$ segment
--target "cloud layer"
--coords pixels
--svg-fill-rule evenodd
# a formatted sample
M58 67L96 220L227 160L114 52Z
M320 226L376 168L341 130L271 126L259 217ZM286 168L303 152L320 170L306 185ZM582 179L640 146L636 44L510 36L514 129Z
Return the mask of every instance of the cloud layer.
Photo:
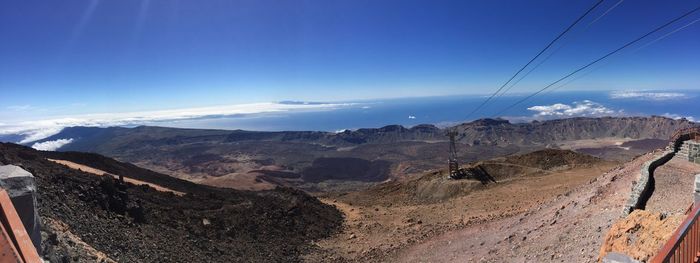
M610 98L615 99L627 99L650 100L660 101L667 100L673 100L689 98L687 94L676 92L661 92L639 91L615 91L610 93Z
M48 141L39 143L34 143L32 146L34 149L42 151L54 151L60 148L61 147L66 145L72 142L74 140L71 138L69 139L60 139L52 141Z
M665 113L661 116L665 117L678 120L684 118L692 122L695 122L695 118L691 116L682 116L678 114Z
M225 106L205 107L181 109L137 112L90 114L43 120L4 124L0 125L0 134L18 134L26 137L17 143L28 143L43 139L58 133L65 127L80 126L100 127L115 126L140 125L149 123L214 117L248 115L279 112L331 110L351 106L355 103L254 103Z
M583 100L585 101L574 102L570 105L568 104L558 103L550 105L534 106L527 108L527 110L536 112L534 116L537 119L548 118L571 117L598 117L605 116L620 115L621 111L616 111L606 107L601 104L588 100Z

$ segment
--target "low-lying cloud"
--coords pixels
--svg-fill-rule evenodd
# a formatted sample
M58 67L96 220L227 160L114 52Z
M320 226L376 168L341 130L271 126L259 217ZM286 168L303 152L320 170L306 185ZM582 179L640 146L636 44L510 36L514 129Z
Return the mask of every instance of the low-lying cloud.
M54 151L74 141L71 137L70 139L58 139L58 140L42 142L38 143L34 143L31 147L37 150L44 151Z
M661 116L677 120L680 119L684 118L692 122L695 122L695 118L691 116L684 116L677 114L667 113L665 113Z
M621 115L622 111L616 111L612 109L608 108L601 104L588 100L573 102L571 105L567 104L559 103L548 105L534 106L527 108L527 110L536 112L533 117L536 119L542 119L566 117L597 117L606 116Z
M224 106L220 106L165 110L137 112L91 114L72 116L67 117L5 124L0 126L0 134L19 134L25 138L17 143L29 143L49 137L58 133L65 127L79 126L98 127L140 125L158 122L232 116L245 116L257 114L299 111L307 111L330 110L353 106L355 103L253 103Z
M615 99L626 99L649 100L659 101L668 100L672 100L683 99L688 98L688 95L683 93L677 92L664 92L642 91L615 91L610 93L610 98Z

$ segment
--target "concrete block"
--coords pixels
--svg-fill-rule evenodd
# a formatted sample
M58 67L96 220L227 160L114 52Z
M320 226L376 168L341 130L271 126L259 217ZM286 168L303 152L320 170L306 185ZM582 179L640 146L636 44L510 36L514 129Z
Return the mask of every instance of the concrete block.
M37 190L34 176L20 167L11 165L0 166L0 187L6 190L24 226L39 254L41 254L41 235L40 231L41 223L38 211L37 194Z

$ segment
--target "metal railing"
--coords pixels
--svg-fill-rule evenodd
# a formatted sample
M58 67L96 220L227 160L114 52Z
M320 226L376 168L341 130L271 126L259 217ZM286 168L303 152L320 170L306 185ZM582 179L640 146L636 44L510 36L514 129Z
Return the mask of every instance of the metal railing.
M700 257L700 224L698 224L698 218L700 215L700 205L693 208L677 230L673 234L657 254L654 258L653 258L648 262L655 263L696 263Z

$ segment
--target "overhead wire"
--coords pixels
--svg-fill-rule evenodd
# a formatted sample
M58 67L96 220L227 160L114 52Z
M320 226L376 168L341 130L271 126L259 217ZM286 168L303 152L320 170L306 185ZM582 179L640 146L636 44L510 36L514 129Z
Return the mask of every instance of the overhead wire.
M518 75L534 61L538 58L547 50L558 40L568 32L592 11L602 3L605 1L603 0L598 0L594 5L589 8L586 12L579 17L570 25L555 38L547 45L536 55L528 62L516 72L513 76L483 102L467 115L467 119L477 112L500 92Z
M502 97L512 89L516 85L525 78L547 61L554 55L560 51L564 47L568 44L574 41L576 38L568 38L563 40L563 43L560 45L553 51L533 67L517 80L507 87L504 91L497 95L495 99L498 99ZM624 0L620 0L605 11L599 16L589 23L586 26L581 32L586 32L590 27L602 18L606 16L613 10L619 6Z
M541 89L521 99L495 114L495 118L499 116L516 106L545 91L553 86L583 70L613 55L626 48L659 31L690 15L700 10L700 6L699 6L671 20L649 32L635 39L616 49L593 61L575 70L561 78L553 82Z
M630 53L635 53L646 48L651 45L655 44L655 43L668 37L673 34L678 32L700 21L700 18L698 18L660 37L653 40L634 50ZM552 89L548 90L545 94L549 94L566 86L577 80L581 79L589 75L594 72L599 70L611 64L609 60L608 62L599 66L580 75Z

